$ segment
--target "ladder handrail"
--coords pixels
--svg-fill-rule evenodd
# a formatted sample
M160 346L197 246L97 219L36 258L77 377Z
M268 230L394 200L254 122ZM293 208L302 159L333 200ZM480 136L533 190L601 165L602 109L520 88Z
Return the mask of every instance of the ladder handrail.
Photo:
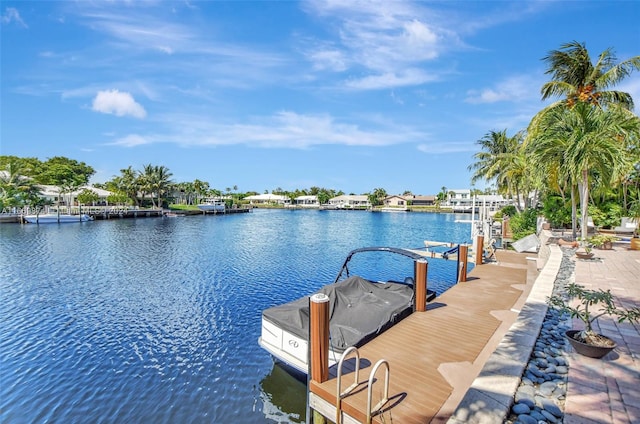
M358 349L353 346L349 346L343 353L337 365L337 380L336 403L336 424L341 424L341 400L349 394L350 394L353 389L358 386L359 382L360 356ZM355 366L355 381L341 393L341 382L343 362L351 352L355 352L356 363Z
M372 422L372 416L374 412L378 412L382 407L382 406L388 402L389 382L389 378L390 370L388 361L384 359L380 359L374 366L371 372L368 383L367 398L367 418L366 422L369 424ZM373 409L371 408L373 380L378 369L381 365L385 365L386 370L385 374L385 378L384 393L383 398L377 403Z

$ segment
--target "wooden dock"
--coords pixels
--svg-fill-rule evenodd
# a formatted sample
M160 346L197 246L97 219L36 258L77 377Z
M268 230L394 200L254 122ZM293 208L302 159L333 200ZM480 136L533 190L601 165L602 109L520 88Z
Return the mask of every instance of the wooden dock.
M382 359L388 361L390 371L389 400L373 418L372 423L416 423L445 422L451 415L487 359L516 318L518 309L528 294L534 279L530 274L536 274L535 262L528 261L524 254L501 251L497 254L499 263L476 266L466 282L457 284L428 305L427 312L416 312L359 349L361 365L358 388L341 400L342 423L366 423L367 407L367 382L373 364ZM332 421L336 421L336 371L332 370L333 377L322 383L312 380L309 385L309 405ZM385 373L379 370L374 380L372 406L382 398ZM344 371L342 382L343 389L353 383L355 373Z

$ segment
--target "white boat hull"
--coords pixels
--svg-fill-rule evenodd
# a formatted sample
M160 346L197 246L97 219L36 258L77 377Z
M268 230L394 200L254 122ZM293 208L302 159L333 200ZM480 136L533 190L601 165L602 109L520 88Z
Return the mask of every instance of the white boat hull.
M89 215L83 214L79 215L59 214L53 214L49 214L31 215L25 215L24 220L29 223L36 223L40 224L53 223L64 223L81 222L85 222L93 220Z
M297 371L303 374L307 375L309 366L308 359L308 342L286 331L263 318L262 325L261 336L258 341L259 345L270 353L275 358L293 368ZM329 349L329 366L336 364L342 354Z
M201 204L197 205L198 209L199 209L206 212L225 212L226 207L224 203L220 204L221 203L214 203L216 204L210 203L203 203L205 204Z

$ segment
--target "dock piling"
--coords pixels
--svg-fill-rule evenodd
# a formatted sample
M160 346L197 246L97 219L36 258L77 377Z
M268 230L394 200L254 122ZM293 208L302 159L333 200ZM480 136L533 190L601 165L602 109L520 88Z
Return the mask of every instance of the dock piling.
M310 373L309 373L311 380L321 383L326 381L329 377L329 297L321 292L310 296ZM322 415L314 411L313 414L313 420L314 424L323 424L327 422Z
M468 251L468 245L459 245L458 259L460 264L459 271L458 282L467 282L467 273Z
M480 234L481 235L477 235L476 240L475 265L482 265L483 263L484 240L484 236Z
M426 260L416 260L415 263L415 268L414 272L415 276L415 310L418 312L422 312L426 311L427 283L428 264Z

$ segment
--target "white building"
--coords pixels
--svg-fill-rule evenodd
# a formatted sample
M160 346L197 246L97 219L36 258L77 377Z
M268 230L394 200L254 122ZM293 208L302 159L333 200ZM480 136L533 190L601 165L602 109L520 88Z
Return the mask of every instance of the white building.
M307 208L318 208L319 206L319 201L317 196L315 195L301 195L303 196L299 196L294 199L294 204L296 207Z
M333 198L329 200L329 204L333 207L339 209L368 209L371 205L367 195L342 195Z
M447 201L445 205L451 208L453 212L471 212L474 203L477 212L481 208L485 208L489 211L496 211L507 205L513 205L513 201L505 198L501 195L471 195L471 190L467 189L449 190Z
M244 198L244 200L249 200L250 204L254 205L265 204L290 205L291 201L289 197L282 195L277 195L268 193L266 194L252 195Z

